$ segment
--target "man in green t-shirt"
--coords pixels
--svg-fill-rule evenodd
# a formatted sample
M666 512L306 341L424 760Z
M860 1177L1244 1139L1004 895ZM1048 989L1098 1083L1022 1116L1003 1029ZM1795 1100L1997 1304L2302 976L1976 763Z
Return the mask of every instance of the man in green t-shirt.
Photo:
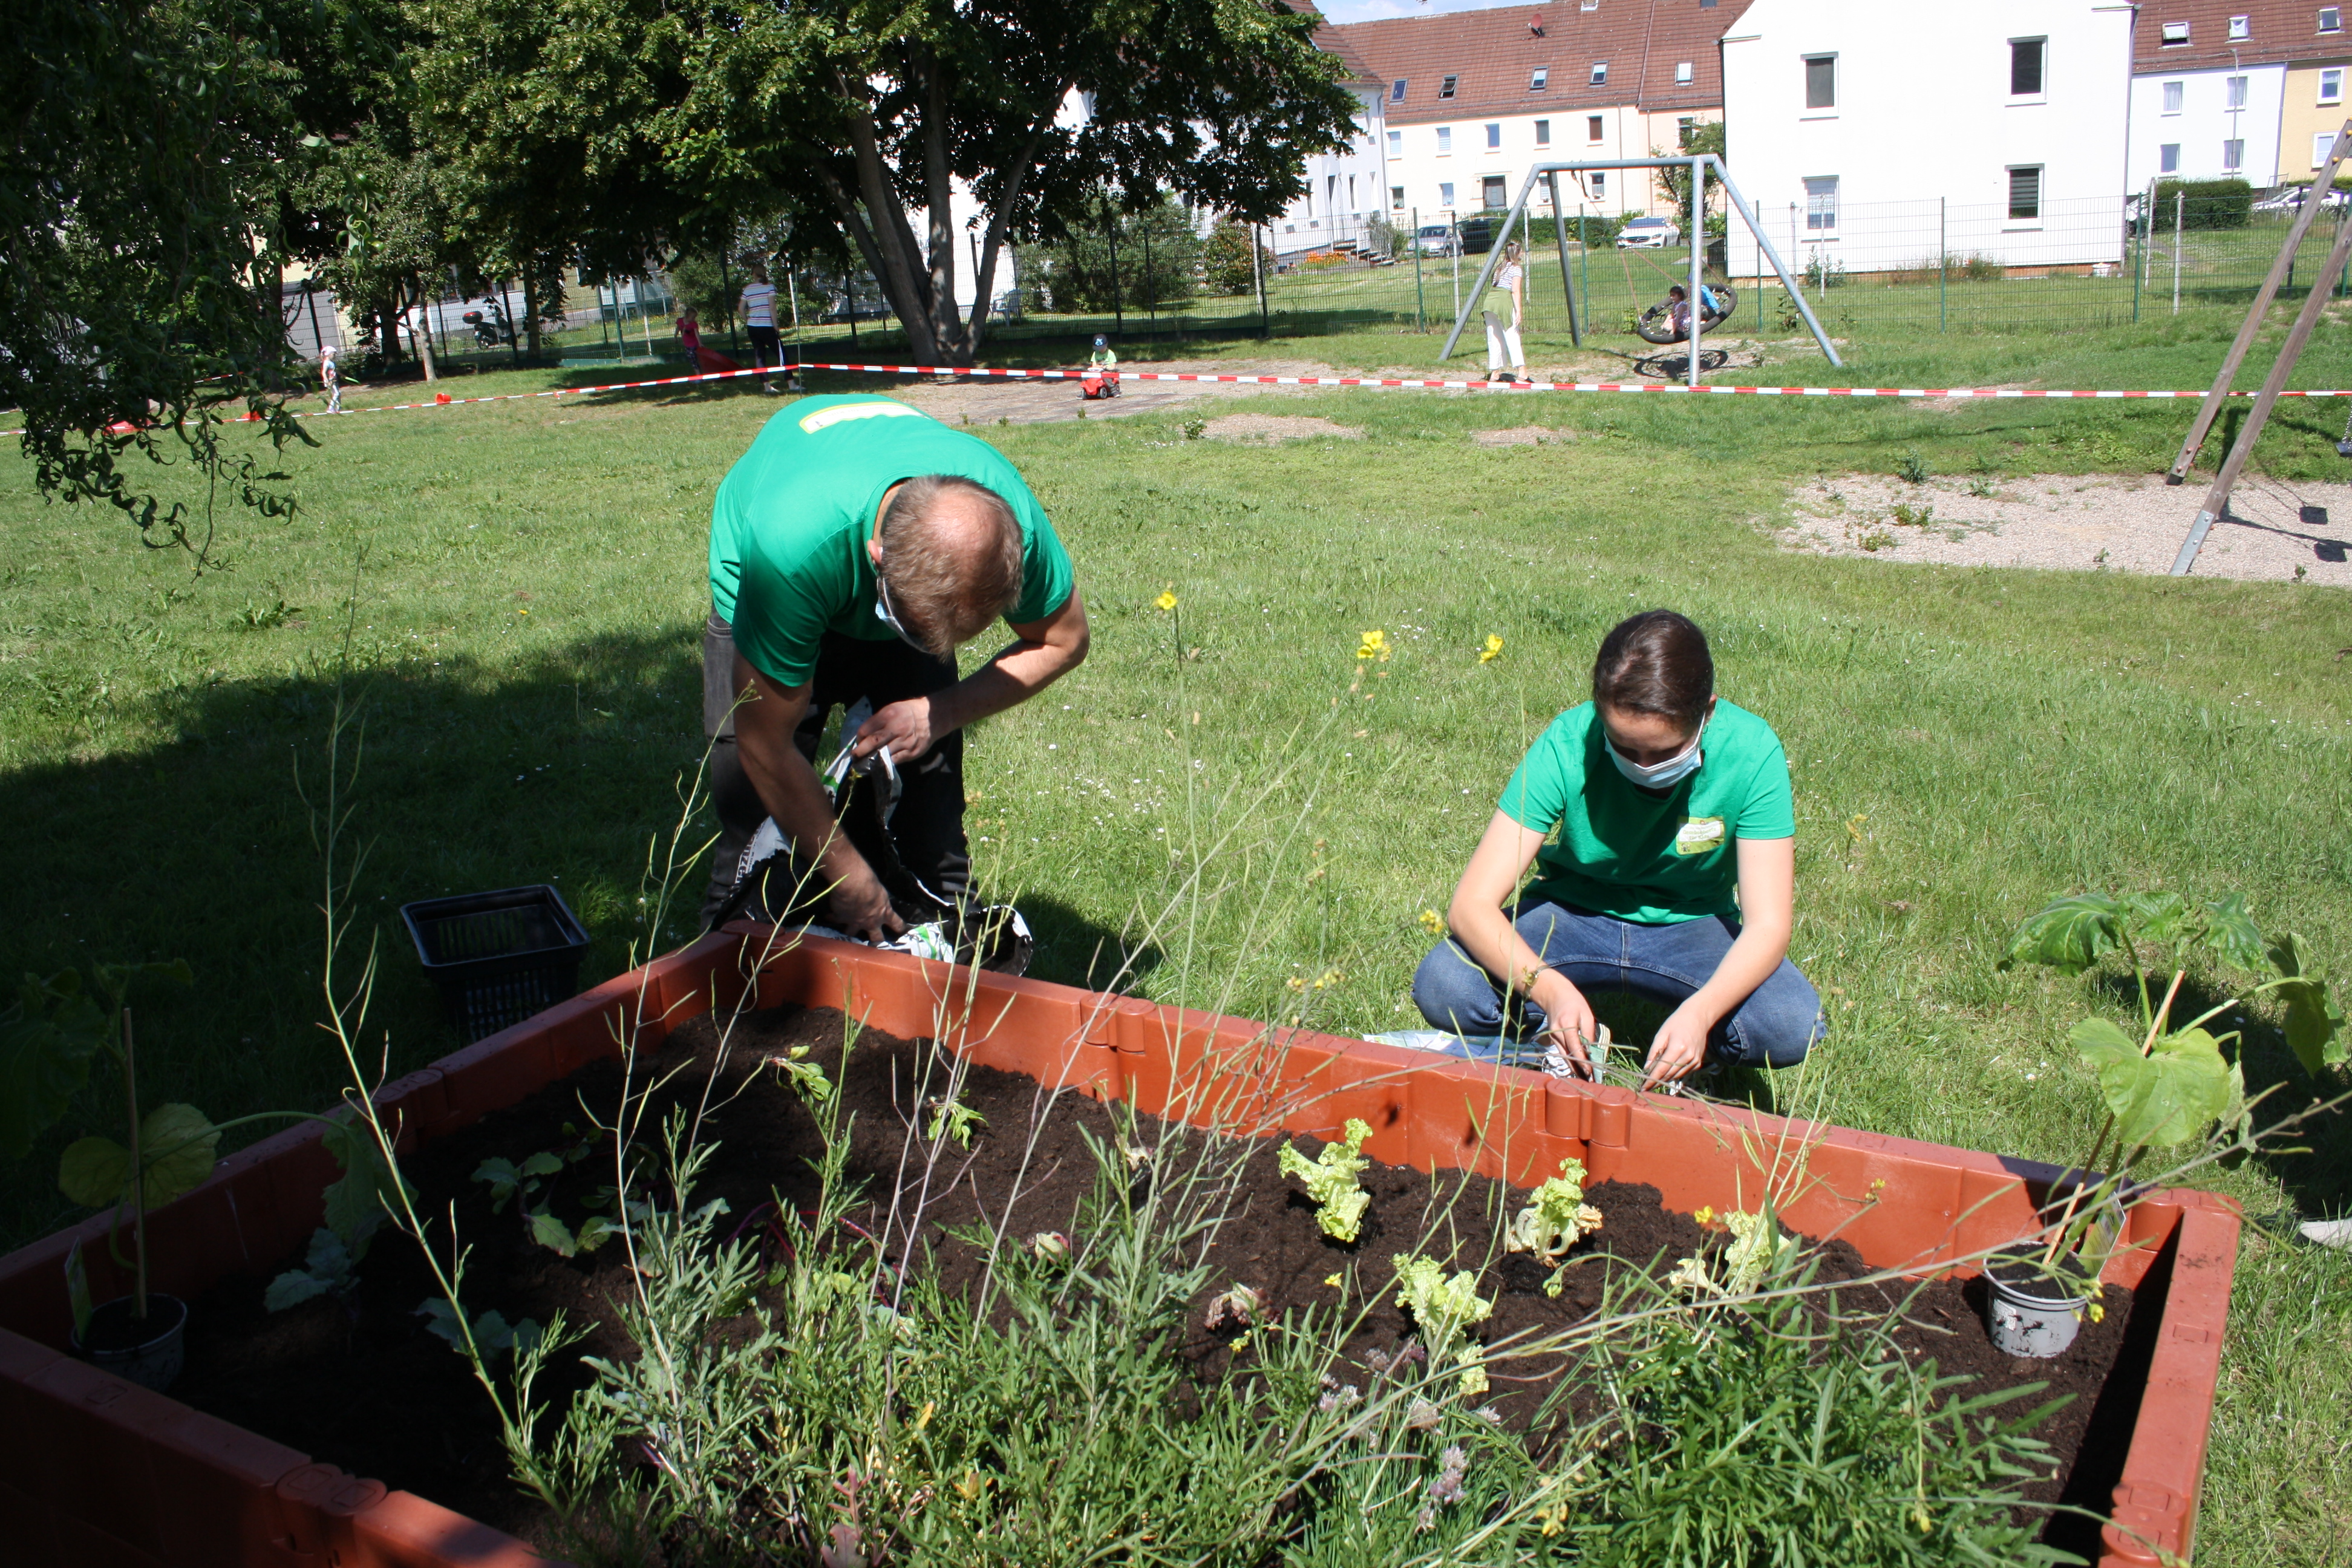
M1089 633L1068 556L1039 503L1009 461L992 447L893 399L856 395L803 398L774 416L721 483L713 504L709 564L713 607L704 642L706 730L712 736L711 790L722 829L703 914L711 919L763 861L765 910L777 919L815 920L863 940L877 941L963 905L971 879L961 771L962 729L1033 696L1085 658ZM838 813L815 769L817 748L832 709L871 705L850 749L862 763L887 749L902 792L885 830L873 812ZM1002 616L1017 639L961 680L954 651ZM791 892L776 889L770 844L792 874Z

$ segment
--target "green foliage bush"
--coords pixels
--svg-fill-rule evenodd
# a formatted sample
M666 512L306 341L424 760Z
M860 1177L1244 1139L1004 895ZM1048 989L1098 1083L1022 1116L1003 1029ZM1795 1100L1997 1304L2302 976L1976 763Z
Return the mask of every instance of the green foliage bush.
M1129 310L1164 308L1193 298L1199 292L1202 247L1192 212L1171 198L1137 213L1118 212L1114 202L1097 195L1059 239L1019 250L1025 289L1044 289L1054 310L1095 312L1112 310L1114 300Z
M1217 220L1205 243L1202 260L1202 280L1210 293L1223 295L1244 294L1252 291L1257 276L1252 262L1252 229L1230 217ZM1258 247L1258 264L1268 276L1273 268L1272 253L1262 245Z
M2184 198L2181 204L2181 227L2189 230L2216 230L2242 228L2248 225L2254 191L2242 178L2199 181L2159 181L2156 188L2152 224L2158 231L2171 226L2176 195Z

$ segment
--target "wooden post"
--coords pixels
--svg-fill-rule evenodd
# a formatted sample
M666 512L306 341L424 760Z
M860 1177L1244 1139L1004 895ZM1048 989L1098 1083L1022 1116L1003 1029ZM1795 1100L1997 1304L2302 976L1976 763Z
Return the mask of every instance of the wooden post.
M2285 242L2253 301L2165 479L2168 485L2182 483L2230 391L2231 384L2278 291L2292 269L2295 254L2331 187L2338 163L2352 152L2352 121L2347 121L2337 135L2324 167L2315 178L2310 196L2300 205Z
M2246 422L2214 481L2171 570L2173 576L2189 574L2212 523L2225 512L2230 494L2272 409L2326 303L2328 291L2316 286L2308 292L2279 354L2256 397ZM2326 264L2326 272L2332 274L2352 261L2352 217L2341 222Z

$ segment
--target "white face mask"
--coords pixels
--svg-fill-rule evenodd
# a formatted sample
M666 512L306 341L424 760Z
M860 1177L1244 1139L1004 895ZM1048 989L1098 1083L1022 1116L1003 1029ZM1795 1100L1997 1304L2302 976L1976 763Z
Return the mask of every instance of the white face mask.
M1604 745L1617 769L1627 780L1639 786L1654 789L1670 788L1694 773L1704 761L1701 746L1708 715L1703 718L1688 746L1675 756L1656 764L1644 765L1632 763L1617 752L1603 724Z

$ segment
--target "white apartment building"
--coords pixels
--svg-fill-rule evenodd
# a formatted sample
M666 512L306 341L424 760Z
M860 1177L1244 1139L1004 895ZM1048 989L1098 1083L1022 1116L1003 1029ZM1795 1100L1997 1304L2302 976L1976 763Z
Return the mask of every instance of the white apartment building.
M1531 165L1538 162L1638 158L1679 150L1697 125L1721 118L1722 95L1717 35L1744 12L1749 0L1566 0L1566 4L1537 5L1349 24L1331 29L1381 89L1387 210L1395 223L1439 221L1512 204ZM1563 210L1613 216L1666 210L1666 194L1644 171L1610 171L1562 178ZM1537 208L1548 216L1550 203L1539 186Z
M1793 268L1816 261L1853 275L1933 264L1936 254L1980 255L2011 268L2095 269L2121 263L2136 8L2123 0L1978 0L1963 6L1890 5L1873 0L1756 0L1721 39L1730 170L1776 244L1795 251ZM1731 274L1754 278L1765 268L1754 242L1736 222L1729 232Z
M2313 44L2320 8L2303 0L2156 0L2141 9L2135 37L2127 188L2138 192L2156 180L2244 179L2259 190L2273 183L2282 163L2280 135L2290 63Z

